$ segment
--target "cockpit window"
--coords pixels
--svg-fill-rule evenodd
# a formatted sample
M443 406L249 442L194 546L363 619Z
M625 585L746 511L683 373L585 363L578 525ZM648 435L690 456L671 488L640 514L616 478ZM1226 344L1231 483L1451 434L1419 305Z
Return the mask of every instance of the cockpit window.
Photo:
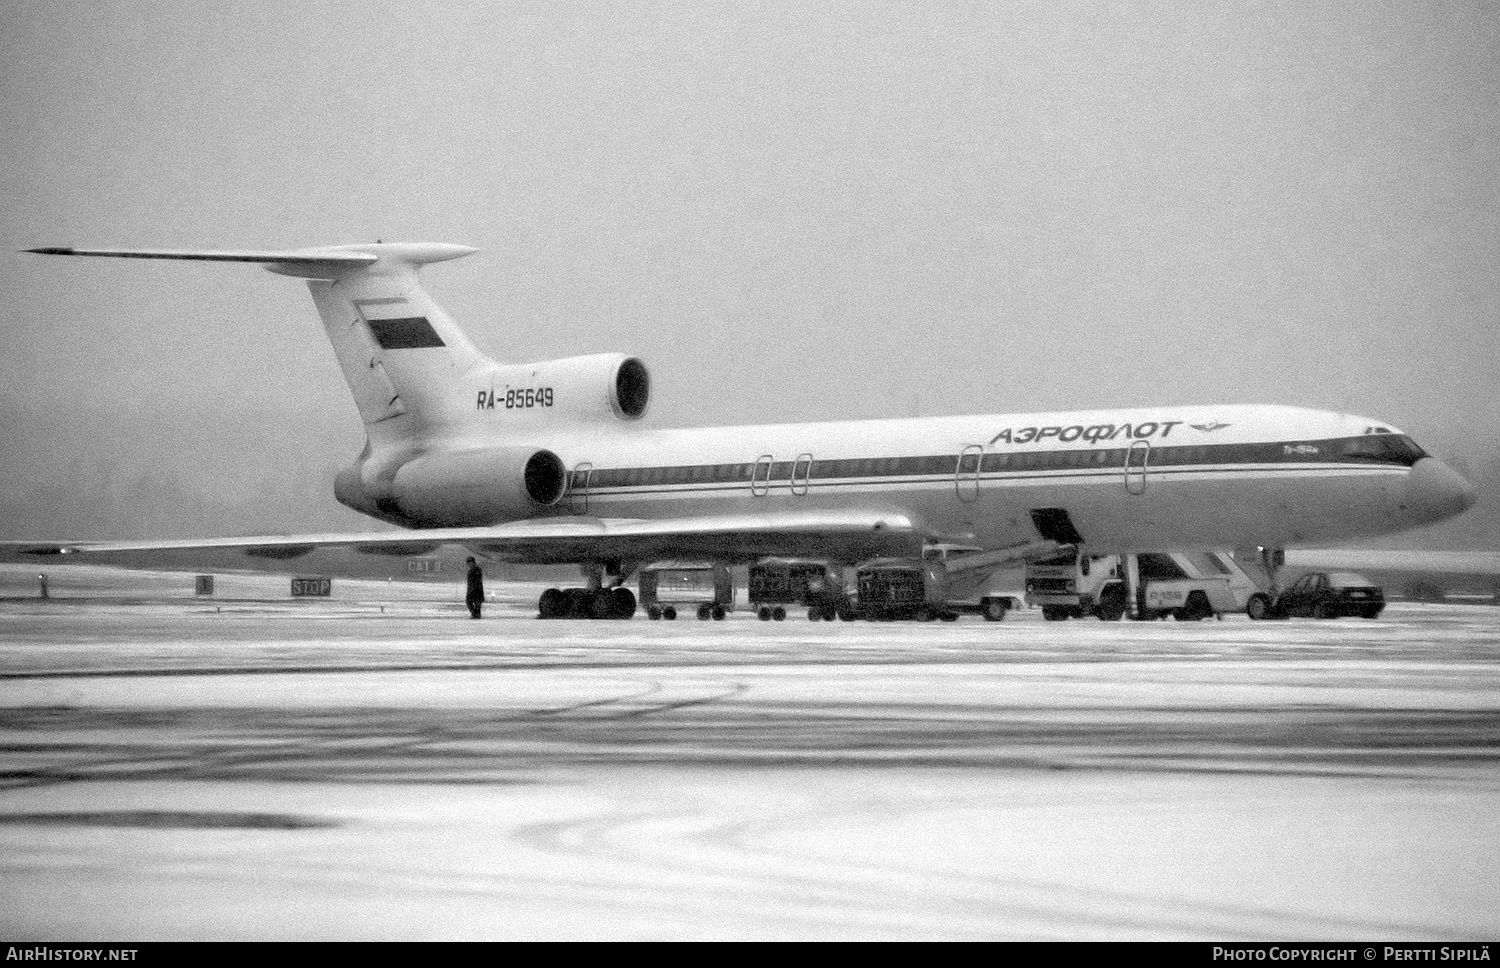
M1429 455L1410 438L1404 435L1389 435L1381 438L1391 451L1403 464L1410 466Z
M1411 466L1428 455L1408 437L1401 434L1380 433L1363 435L1338 441L1331 447L1338 460L1355 462L1390 463Z

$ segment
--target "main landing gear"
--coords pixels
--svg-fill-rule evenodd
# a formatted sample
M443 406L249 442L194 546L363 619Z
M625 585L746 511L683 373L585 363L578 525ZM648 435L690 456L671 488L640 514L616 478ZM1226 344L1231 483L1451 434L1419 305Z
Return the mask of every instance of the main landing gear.
M605 619L629 619L635 614L637 603L635 594L629 588L618 587L610 589L593 589L577 588L561 589L551 588L541 594L538 604L538 617L543 619L566 618Z
M544 619L562 619L566 618L623 620L632 618L637 608L636 595L622 584L634 567L622 567L618 561L585 566L584 571L588 587L562 589L550 588L541 594L538 603L538 617ZM610 587L605 587L605 578L611 579Z

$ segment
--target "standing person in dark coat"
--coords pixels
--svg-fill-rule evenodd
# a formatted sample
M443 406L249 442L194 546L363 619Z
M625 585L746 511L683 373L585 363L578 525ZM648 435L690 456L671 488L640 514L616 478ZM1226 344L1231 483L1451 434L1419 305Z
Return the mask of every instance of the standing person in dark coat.
M479 619L481 615L481 609L484 598L483 579L483 572L473 556L467 558L466 595L466 603L473 619Z

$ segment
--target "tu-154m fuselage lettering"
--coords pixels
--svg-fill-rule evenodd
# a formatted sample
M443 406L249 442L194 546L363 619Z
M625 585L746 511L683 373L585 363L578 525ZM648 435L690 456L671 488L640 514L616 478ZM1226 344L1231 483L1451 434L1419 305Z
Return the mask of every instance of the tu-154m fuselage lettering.
M1065 443L1081 440L1091 444L1123 438L1128 439L1166 439L1174 428L1183 424L1182 420L1149 419L1133 424L1128 422L1091 424L1087 426L1076 424L1065 426L1055 425L1038 427L1032 426L1003 429L988 442L993 445L1003 442L1017 444L1040 443L1050 439Z

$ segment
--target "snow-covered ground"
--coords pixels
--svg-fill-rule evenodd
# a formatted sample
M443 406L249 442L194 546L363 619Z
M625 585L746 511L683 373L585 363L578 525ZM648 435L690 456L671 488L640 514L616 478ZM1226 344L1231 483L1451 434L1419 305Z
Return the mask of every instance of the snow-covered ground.
M194 600L190 577L55 568L52 600L34 599L35 571L0 565L0 935L39 940L470 938L641 939L1494 939L1500 926L1500 608L1395 604L1376 622L1046 623L1026 612L997 625L967 618L953 624L763 623L741 614L721 623L532 621L535 588L499 588L482 622L469 621L453 588L338 582L333 601L287 602L283 579Z

